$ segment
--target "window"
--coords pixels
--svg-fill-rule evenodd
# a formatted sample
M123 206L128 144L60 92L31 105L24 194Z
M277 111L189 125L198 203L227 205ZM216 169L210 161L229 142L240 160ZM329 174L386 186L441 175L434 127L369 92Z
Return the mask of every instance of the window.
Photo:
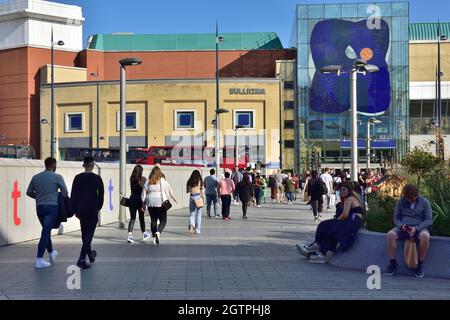
M84 130L83 125L84 119L84 114L82 113L66 113L65 116L65 132L83 132Z
M284 84L284 89L287 90L293 90L295 86L294 81L285 81Z
M138 112L136 111L128 111L130 112L126 112L126 116L125 120L126 124L126 129L127 131L131 131L138 130ZM117 114L117 131L120 131L120 111L118 111Z
M176 111L176 129L195 129L195 111Z
M236 111L235 114L235 126L241 126L247 128L254 128L254 115L253 111Z
M295 148L295 144L294 140L285 140L284 143L285 148L288 149L293 149Z
M294 101L286 101L285 100L284 105L285 110L293 110L294 108Z
M286 120L284 123L284 128L287 129L294 129L294 120Z

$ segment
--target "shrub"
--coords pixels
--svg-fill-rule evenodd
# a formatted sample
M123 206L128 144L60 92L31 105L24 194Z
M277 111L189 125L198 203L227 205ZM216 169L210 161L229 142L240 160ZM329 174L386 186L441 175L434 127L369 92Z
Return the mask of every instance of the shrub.
M380 197L375 194L368 197L368 205L369 209L366 215L365 219L365 223L367 230L378 232L386 233L391 230L394 226L393 220L393 216L397 199L390 197Z
M431 170L439 163L439 159L432 154L423 150L416 146L411 152L406 155L401 163L409 174L417 176L417 184L420 185L421 179L425 175Z

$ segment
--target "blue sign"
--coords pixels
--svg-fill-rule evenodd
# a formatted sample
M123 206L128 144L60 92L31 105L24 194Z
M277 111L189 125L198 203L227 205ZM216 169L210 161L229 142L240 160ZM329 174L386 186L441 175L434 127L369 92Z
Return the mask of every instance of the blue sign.
M112 183L112 179L109 180L109 185L108 189L109 193L109 207L110 211L113 211L112 195L114 188Z
M374 149L396 149L397 147L397 142L394 140L372 140L371 143L371 148ZM341 148L344 149L351 149L351 141L349 140L341 140ZM358 140L358 149L366 149L367 140L360 140L362 139Z

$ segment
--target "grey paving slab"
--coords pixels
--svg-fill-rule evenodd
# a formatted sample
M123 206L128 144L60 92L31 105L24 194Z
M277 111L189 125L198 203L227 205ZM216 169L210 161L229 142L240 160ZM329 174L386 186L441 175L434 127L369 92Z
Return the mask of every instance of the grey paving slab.
M203 219L202 235L190 236L187 231L188 217L187 209L170 212L166 229L162 236L161 245L157 247L150 242L138 241L131 245L125 242L127 232L114 225L103 226L97 230L93 245L100 255L92 269L81 272L81 290L68 290L67 285L67 268L75 263L81 247L80 233L76 232L53 238L54 246L60 253L56 266L46 270L33 270L33 263L37 245L36 241L0 248L0 299L119 299L182 300L205 299L209 300L228 299L252 300L257 299L291 300L304 299L308 300L329 299L450 299L450 281L430 278L421 279L405 276L381 278L382 290L368 290L366 284L368 275L362 272L341 269L326 265L312 265L297 253L295 245L300 241L307 241L313 238L316 225L312 220L312 214L305 205L298 203L291 206L267 203L261 208L249 208L249 221L240 220L240 207L232 206L232 221L228 222L215 219ZM140 233L136 228L135 237L140 238ZM328 218L332 216L332 212L325 214Z

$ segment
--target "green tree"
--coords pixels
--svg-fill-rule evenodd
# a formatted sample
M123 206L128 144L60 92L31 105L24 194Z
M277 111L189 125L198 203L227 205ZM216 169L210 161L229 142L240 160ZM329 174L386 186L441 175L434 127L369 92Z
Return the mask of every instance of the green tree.
M406 169L407 173L417 176L417 184L420 185L421 179L425 174L431 170L437 165L439 164L439 159L429 152L425 151L419 147L415 147L411 152L406 155L401 163Z

